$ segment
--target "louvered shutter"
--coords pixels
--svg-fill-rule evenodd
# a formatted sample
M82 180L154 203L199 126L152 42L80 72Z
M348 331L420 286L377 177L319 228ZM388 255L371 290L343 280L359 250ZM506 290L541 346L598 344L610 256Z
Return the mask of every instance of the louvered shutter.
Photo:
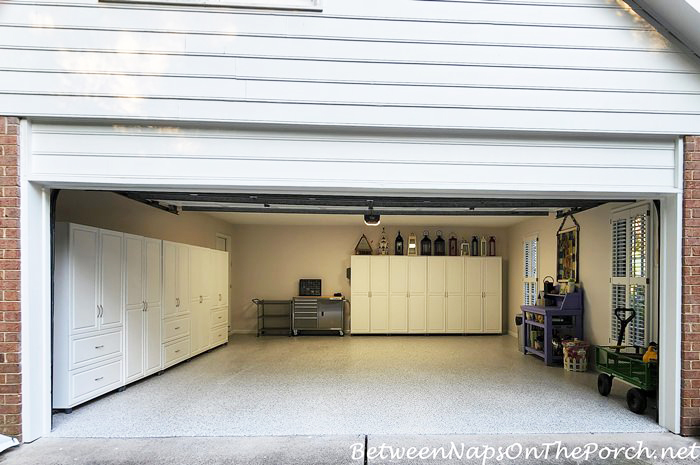
M528 305L535 305L537 296L538 288L537 262L538 244L537 237L528 237L523 242L523 304Z
M650 300L650 274L649 265L651 253L649 241L650 227L650 205L644 205L614 213L611 221L612 243L611 298L611 330L610 337L612 341L616 341L620 330L620 326L613 309L620 307L633 308L636 313L635 319L628 325L622 344L629 345L645 346L648 342L648 327Z

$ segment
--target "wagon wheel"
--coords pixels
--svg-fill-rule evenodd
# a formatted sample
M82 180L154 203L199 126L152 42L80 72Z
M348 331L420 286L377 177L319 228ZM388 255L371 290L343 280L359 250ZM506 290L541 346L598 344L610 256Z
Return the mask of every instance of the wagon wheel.
M643 414L647 407L647 401L646 394L641 389L635 388L631 388L627 393L626 397L629 410L637 414Z
M597 384L600 395L604 396L608 396L611 391L613 379L612 376L602 373L598 375L598 380Z

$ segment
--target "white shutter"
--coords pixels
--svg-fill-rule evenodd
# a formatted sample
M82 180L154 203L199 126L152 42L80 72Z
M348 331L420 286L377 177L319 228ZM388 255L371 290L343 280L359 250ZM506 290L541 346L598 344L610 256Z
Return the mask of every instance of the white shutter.
M611 330L610 337L612 341L616 341L619 333L620 325L614 313L614 308L633 308L636 313L635 319L628 325L623 340L623 344L628 345L647 346L649 340L648 335L648 324L650 308L650 265L651 250L649 238L651 220L649 203L644 205L616 211L611 219L612 246L611 293Z

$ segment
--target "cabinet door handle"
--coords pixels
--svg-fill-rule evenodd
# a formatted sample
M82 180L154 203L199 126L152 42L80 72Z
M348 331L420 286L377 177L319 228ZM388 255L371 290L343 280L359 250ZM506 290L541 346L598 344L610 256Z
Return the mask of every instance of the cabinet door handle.
M146 305L145 301L142 301L142 310L143 312L147 311L144 309L146 309Z
M180 349L176 350L175 349L174 353L179 353L180 351Z
M219 301L223 300L222 299L222 295L223 294L219 293Z
M200 295L199 298L199 302L200 304L203 303L203 296Z
M99 349L104 348L104 345L98 345L94 347L96 348L94 349Z
M104 379L104 376L100 376L102 377L95 378L95 380L96 382L101 380Z
M176 307L179 307L179 298L177 298L175 299Z
M180 329L179 325L178 327L175 327L174 330L179 330Z

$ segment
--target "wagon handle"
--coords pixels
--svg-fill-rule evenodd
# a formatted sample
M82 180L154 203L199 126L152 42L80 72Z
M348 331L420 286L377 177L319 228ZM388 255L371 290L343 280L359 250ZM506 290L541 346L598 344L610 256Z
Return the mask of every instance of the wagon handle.
M625 332L626 328L631 321L636 317L636 310L629 308L616 308L614 311L615 316L620 323L620 328L617 341L616 353L620 353L622 342ZM627 317L624 316L628 312L632 313Z

